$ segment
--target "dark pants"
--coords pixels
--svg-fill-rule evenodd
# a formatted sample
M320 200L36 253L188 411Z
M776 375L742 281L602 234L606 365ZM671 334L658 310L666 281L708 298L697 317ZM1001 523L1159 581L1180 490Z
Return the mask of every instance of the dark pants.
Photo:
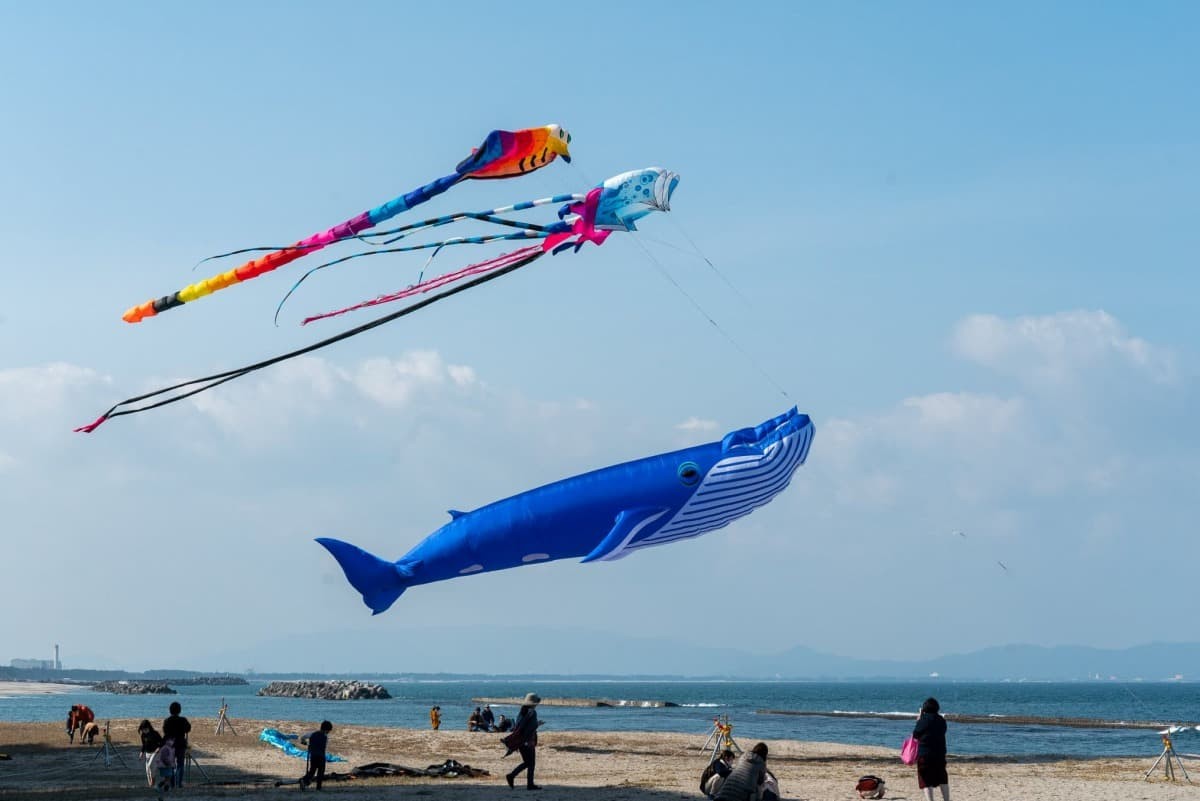
M173 786L178 788L183 786L187 755L186 754L186 747L176 749L176 769L172 780Z
M527 786L532 786L535 784L534 777L534 773L536 761L536 750L534 746L530 745L523 745L519 747L519 752L522 758L522 763L512 770L508 775L514 779L523 771L527 769Z
M326 765L326 760L325 756L313 756L310 754L309 759L308 768L301 780L301 785L307 785L315 779L317 789L320 790L324 778Z

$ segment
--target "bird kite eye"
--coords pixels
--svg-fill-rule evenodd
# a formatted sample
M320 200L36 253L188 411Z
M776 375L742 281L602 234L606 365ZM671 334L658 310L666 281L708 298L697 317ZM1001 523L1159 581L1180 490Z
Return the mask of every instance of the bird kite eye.
M694 486L700 480L700 472L697 465L693 462L688 461L680 465L678 469L677 474L681 482L686 486Z

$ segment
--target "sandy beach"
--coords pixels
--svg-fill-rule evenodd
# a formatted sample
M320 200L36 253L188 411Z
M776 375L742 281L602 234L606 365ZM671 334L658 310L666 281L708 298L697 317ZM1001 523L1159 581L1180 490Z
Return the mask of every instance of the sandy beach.
M79 685L38 682L4 681L0 681L0 698L25 695L59 694L78 691Z
M537 776L543 801L656 801L700 797L697 784L705 759L699 751L704 739L689 735L654 733L555 732L545 729L541 741ZM517 764L517 755L505 758L497 735L445 729L438 731L335 725L329 748L349 761L330 765L331 772L378 761L422 768L452 758L492 774L477 778L379 778L327 782L324 793L338 797L372 799L421 797L481 801L526 791L507 789L503 774ZM112 720L112 744L124 762L104 767L101 740L95 746L69 745L59 723L0 723L0 770L0 799L70 798L94 801L151 797L138 756L137 719ZM1200 798L1200 787L1141 779L1153 760L1108 759L1053 761L1017 761L1007 758L952 757L950 771L953 798L967 801L1005 799L1044 799L1050 801ZM318 721L232 720L238 734L216 735L214 718L193 718L192 751L210 781L193 769L192 784L172 796L200 800L251 797L271 800L300 793L294 781L303 771L303 760L287 756L257 739L263 727L273 727L286 732L308 733ZM770 739L769 767L778 776L784 799L843 801L856 797L852 789L859 775L870 773L887 779L889 799L920 799L912 769L901 764L892 749ZM275 781L294 782L276 788Z

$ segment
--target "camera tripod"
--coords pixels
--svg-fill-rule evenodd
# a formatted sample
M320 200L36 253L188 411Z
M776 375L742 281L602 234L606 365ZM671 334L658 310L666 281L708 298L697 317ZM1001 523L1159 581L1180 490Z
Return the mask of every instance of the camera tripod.
M195 757L190 746L189 746L186 752L186 756L184 764L184 779L190 783L190 778L191 768L194 767L202 774L206 782L211 783L212 779L201 764Z
M92 761L99 757L103 756L103 763L106 768L111 766L114 757L121 763L123 767L128 768L127 764L119 753L112 744L110 734L110 721L107 720L102 730L103 742L101 749L94 754Z
M1161 763L1163 764L1165 777L1167 781L1176 781L1175 766L1177 766L1183 777L1188 783L1192 783L1180 756L1175 750L1169 731L1161 734L1164 749L1143 777L1148 781L1150 776Z
M732 736L732 727L727 713L713 719L713 727L707 739L701 749L702 752L708 752L710 762L718 758L722 751L729 750L738 755L743 751Z
M232 723L227 716L227 712L228 706L223 697L221 700L215 734L223 734L227 727L236 737L237 733Z

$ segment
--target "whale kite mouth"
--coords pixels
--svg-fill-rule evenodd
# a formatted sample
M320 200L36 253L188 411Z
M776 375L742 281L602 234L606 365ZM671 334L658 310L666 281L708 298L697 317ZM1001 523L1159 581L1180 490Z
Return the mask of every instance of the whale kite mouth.
M722 449L726 452L737 449L749 449L760 453L811 425L810 418L793 407L788 412L766 421L758 426L734 431L726 435L722 442Z

